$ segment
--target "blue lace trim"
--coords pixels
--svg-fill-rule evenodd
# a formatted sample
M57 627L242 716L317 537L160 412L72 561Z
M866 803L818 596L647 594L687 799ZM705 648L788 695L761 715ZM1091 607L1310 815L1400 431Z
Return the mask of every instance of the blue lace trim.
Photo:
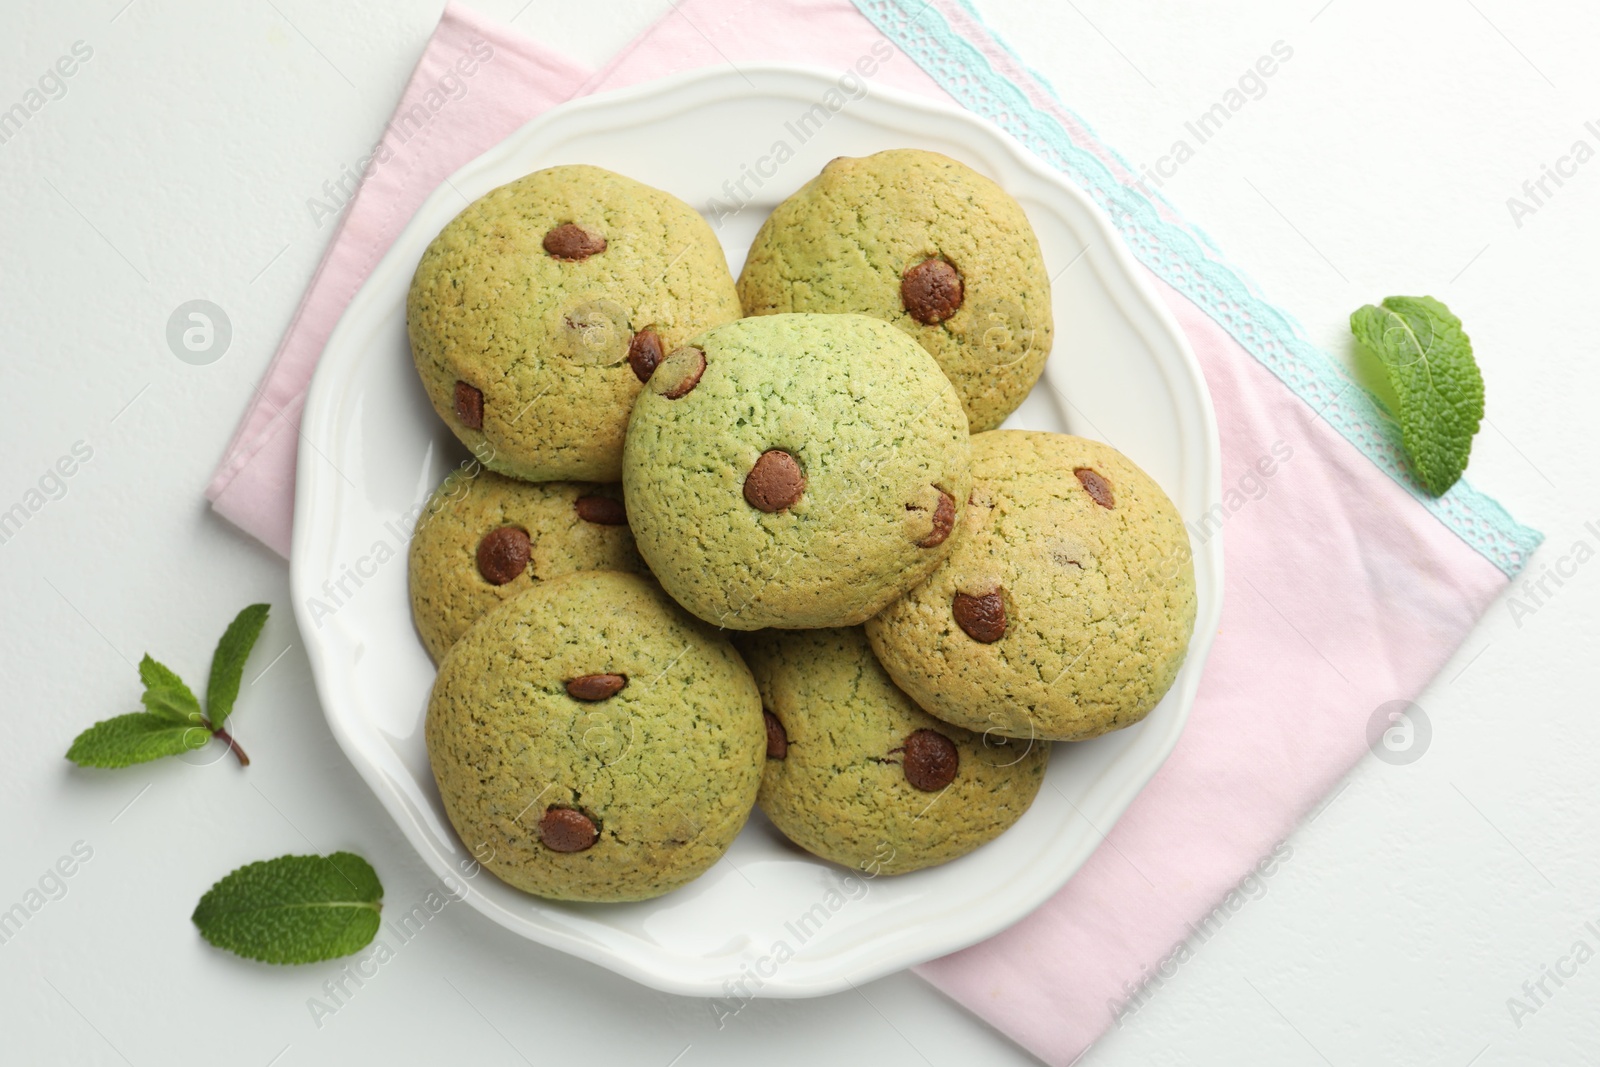
M1156 274L1204 310L1251 355L1458 536L1513 580L1523 569L1544 535L1515 521L1499 503L1461 480L1441 498L1429 497L1412 474L1401 447L1399 425L1375 397L1307 339L1298 323L1266 301L1237 269L1224 262L1215 244L1162 199L1159 203L1117 177L1098 155L1077 144L1059 119L1036 106L1024 91L996 70L986 54L952 27L931 0L852 0L860 12L966 108L990 120L1085 190L1110 217L1137 258ZM991 32L990 38L1059 103L1055 90ZM956 0L980 26L983 19L968 0ZM1062 103L1061 108L1086 132L1091 128ZM1111 157L1131 175L1137 171L1111 151Z

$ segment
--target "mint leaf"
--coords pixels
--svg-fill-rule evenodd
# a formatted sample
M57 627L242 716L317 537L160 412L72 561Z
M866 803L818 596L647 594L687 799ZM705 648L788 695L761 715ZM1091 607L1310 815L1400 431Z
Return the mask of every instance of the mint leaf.
M144 712L134 712L99 722L78 735L67 753L67 758L80 766L117 768L148 761L202 747L210 738L210 733L202 726L174 722L169 719Z
M221 728L231 713L239 691L245 663L264 626L270 607L266 604L253 604L242 610L230 624L218 644L213 657L206 695L206 708L213 728Z
M180 681L176 686L164 685L147 687L140 699L150 714L171 724L205 726L205 721L198 702L190 690Z
M1350 316L1352 334L1379 358L1398 398L1403 447L1423 484L1433 496L1441 496L1459 479L1468 462L1472 442L1484 414L1484 385L1461 321L1440 301L1425 297L1386 297L1381 306L1365 305Z
M199 703L187 686L175 672L146 654L141 661L138 668L142 680L147 689L170 689L180 691L187 705L192 705L195 711L199 711L200 707ZM189 721L186 714L181 721Z
M364 859L349 852L337 852L325 857L288 855L243 866L221 879L200 899L191 919L209 943L245 957L275 964L307 963L349 955L370 944L379 929L382 887L373 868Z

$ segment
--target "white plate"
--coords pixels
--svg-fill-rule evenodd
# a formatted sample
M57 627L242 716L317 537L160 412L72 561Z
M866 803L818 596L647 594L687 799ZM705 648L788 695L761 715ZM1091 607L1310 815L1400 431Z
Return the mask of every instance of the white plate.
M768 211L834 157L907 146L943 151L992 177L1020 201L1037 231L1054 283L1056 342L1043 380L1008 424L1102 437L1129 454L1161 483L1190 521L1220 497L1218 438L1206 386L1187 343L1105 218L1087 197L989 123L967 112L878 86L836 112L802 145L787 126L835 87L837 73L775 66L701 71L556 107L462 169L428 199L350 305L329 342L311 387L303 417L291 573L295 609L328 722L345 752L429 866L486 916L514 932L672 993L726 997L729 982L755 971L764 997L831 993L972 944L1019 920L1065 884L1172 750L1188 713L1220 613L1221 538L1196 546L1199 616L1187 663L1171 693L1142 724L1092 742L1056 746L1046 783L1032 809L1004 836L956 862L909 875L839 884L845 872L789 847L757 812L724 860L695 882L655 901L624 905L577 905L542 901L479 874L445 818L426 759L421 725L434 670L409 621L404 544L419 506L465 452L431 410L412 366L403 322L409 280L426 244L471 199L535 169L569 163L599 164L666 190L703 209L745 173L750 202L718 228L735 271ZM780 138L798 151L780 167L761 162Z

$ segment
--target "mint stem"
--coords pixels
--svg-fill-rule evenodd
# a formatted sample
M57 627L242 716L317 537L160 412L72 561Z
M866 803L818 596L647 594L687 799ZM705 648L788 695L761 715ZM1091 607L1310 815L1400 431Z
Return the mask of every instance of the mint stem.
M212 729L213 736L222 741L231 749L238 759L241 768L250 766L250 759L234 738L223 727L216 727Z

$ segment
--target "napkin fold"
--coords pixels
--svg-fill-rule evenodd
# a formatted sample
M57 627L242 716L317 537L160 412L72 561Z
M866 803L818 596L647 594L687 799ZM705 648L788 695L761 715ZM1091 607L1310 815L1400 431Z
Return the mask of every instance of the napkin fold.
M1391 711L1417 696L1527 560L1541 538L1465 482L1437 501L1423 494L1406 466L1393 418L1252 287L992 33L965 0L685 0L595 73L457 5L446 8L320 267L206 493L219 513L284 555L288 553L299 417L310 375L341 312L424 198L450 173L556 102L701 66L768 60L802 61L845 70L872 55L872 83L895 85L962 105L994 121L1093 196L1113 219L1196 351L1210 389L1221 433L1223 499L1189 526L1197 542L1224 535L1226 573L1223 618L1188 725L1171 757L1114 827L1094 827L1104 844L1059 893L1026 919L986 942L917 968L919 974L1050 1063L1069 1064L1108 1027L1133 1010L1236 908L1240 885L1269 876L1293 855L1283 840L1380 735Z

